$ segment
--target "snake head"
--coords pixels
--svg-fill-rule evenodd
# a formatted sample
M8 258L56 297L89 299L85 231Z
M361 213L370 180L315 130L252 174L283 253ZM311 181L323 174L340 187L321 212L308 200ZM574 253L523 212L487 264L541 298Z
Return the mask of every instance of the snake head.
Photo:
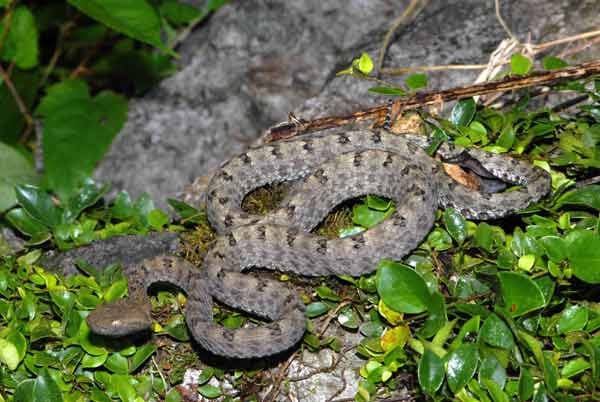
M149 330L152 324L151 313L151 306L147 296L143 298L123 299L101 305L98 307L87 316L86 321L92 332L99 335L110 337L121 337L142 331Z

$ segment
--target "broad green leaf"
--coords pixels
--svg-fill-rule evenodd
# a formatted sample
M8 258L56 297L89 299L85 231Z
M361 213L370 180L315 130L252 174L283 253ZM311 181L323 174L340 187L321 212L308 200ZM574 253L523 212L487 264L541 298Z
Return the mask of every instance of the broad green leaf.
M447 208L443 214L443 218L444 224L448 232L457 243L461 245L467 237L467 223L464 217L457 211L453 208Z
M528 73L531 69L532 65L532 61L527 57L520 54L513 54L511 58L511 73L518 75L523 75Z
M461 345L455 350L449 353L447 360L446 372L448 384L452 392L456 393L464 387L474 375L477 368L479 358L476 345L470 343Z
M568 256L574 275L581 280L589 283L596 284L600 283L600 236L592 231L582 230L574 230L565 237L568 244Z
M475 115L476 107L475 101L471 98L458 101L453 108L449 119L454 125L461 126L467 126L471 121L474 115Z
M159 230L165 226L169 222L169 218L167 214L162 211L158 209L154 209L149 212L147 216L148 222L153 229Z
M16 66L22 69L29 69L35 67L38 63L38 32L34 16L26 6L18 6L13 11L10 20L10 28L4 41L2 49L2 59L9 62L14 62ZM0 25L2 33L5 30L6 18Z
M427 238L427 244L437 251L442 251L450 249L453 245L451 236L449 235L447 231L441 228L436 228L430 232Z
M84 13L111 28L132 38L156 47L166 52L170 52L164 45L161 40L161 20L155 8L145 0L129 0L125 2L118 0L67 0L70 4L76 7Z
M586 307L578 305L573 305L564 309L556 325L556 328L559 334L564 334L569 332L582 330L588 322L588 310Z
M127 374L129 371L129 366L128 359L119 353L111 353L106 360L104 364L106 368L114 373L121 374Z
M543 294L537 285L528 277L519 273L509 272L498 272L501 289L501 294L506 308L513 317L519 316L535 310L544 307L545 303L545 299Z
M43 144L45 168L45 179L48 186L58 193L61 199L68 199L70 194L91 175L96 165L107 151L113 139L122 127L125 121L127 109L126 102L122 97L111 92L103 91L93 98L87 93L82 97L81 91L72 89L80 86L67 82L58 83L48 91L48 95L42 100L41 112L44 116L44 129Z
M511 124L507 124L502 130L495 144L499 146L506 150L511 149L515 141L516 137L514 128Z
M44 225L31 217L24 209L20 208L16 208L9 211L5 216L8 221L16 228L22 233L31 236L36 236L41 237L43 233L49 235L48 228Z
M590 368L591 368L591 364L586 360L580 357L569 361L562 367L561 372L561 377L567 378L575 376L581 373Z
M560 208L565 205L579 205L593 208L600 212L600 185L589 185L573 190L569 191L560 196L556 202L556 209Z
M379 294L386 305L397 312L412 313L419 313L425 311L427 308L430 295L426 284L422 277L413 269L405 265L387 260L384 260L379 263L377 271L377 289Z
M183 397L177 388L171 388L167 393L165 397L165 402L183 402Z
M551 261L558 263L562 261L567 258L568 252L568 248L566 243L561 237L549 235L550 236L545 236L539 239L540 242L544 248L547 255Z
M18 185L15 189L18 202L27 212L32 217L36 220L51 228L55 228L61 223L62 219L63 209L54 204L54 203L47 192L38 187L30 185Z
M202 12L197 8L191 5L172 0L168 0L160 4L159 10L161 15L175 25L183 25L189 23L198 18L202 15Z
M482 325L479 334L482 340L492 346L509 350L514 347L514 337L508 325L495 314L490 314L485 320Z
M341 297L334 291L330 288L324 285L318 286L315 290L317 294L321 299L336 302L341 300Z
M15 370L20 362L19 354L16 345L6 339L0 338L0 362L4 363L10 370Z
M97 187L93 180L89 179L84 182L84 184L68 201L67 207L65 211L65 222L70 222L79 216L80 213L85 209L95 204L108 190L109 186L106 185L101 187Z
M19 184L35 183L37 180L35 171L31 162L15 149L5 144L0 142L0 214L15 205L17 201L14 187Z
M46 117L63 108L65 104L76 101L86 102L90 98L88 87L85 81L81 80L73 80L69 79L50 86L46 90L46 95L41 100L36 110L36 114L43 117Z
M393 210L383 211L378 210L370 208L365 204L358 204L353 207L352 214L352 220L355 224L360 225L366 228L370 228L374 226L383 221L386 217L390 215Z
M443 361L430 349L426 348L419 362L418 369L418 376L419 384L426 393L433 396L441 386L445 375Z
M444 298L438 291L432 293L427 308L429 314L423 326L419 332L421 336L428 338L434 335L444 327L448 321L447 317L446 306Z
M410 329L407 324L403 324L389 329L385 332L381 338L381 347L385 352L389 352L396 348L403 348L410 337Z
M119 374L115 374L111 376L110 384L111 386L111 391L115 392L123 402L136 401L137 394L135 389L133 385L131 384L129 375Z
M16 387L14 395L14 402L62 402L63 400L62 394L57 384L49 374L47 369L43 368L35 379L28 379L21 382Z
M209 384L206 384L199 387L198 390L199 393L206 398L210 399L214 399L217 398L222 395L222 391L218 388L214 386Z
M337 316L337 320L339 324L348 329L352 329L353 330L358 328L360 324L360 319L357 315L352 307L349 306L342 309Z
M497 384L502 390L505 385L507 380L507 376L506 371L499 360L495 355L491 354L482 358L479 369L479 383L484 382L484 380L490 380Z
M562 59L554 56L547 56L543 58L542 62L544 69L550 70L563 68L568 66L568 63Z
M427 75L422 73L416 73L408 76L405 81L408 88L412 91L414 91L418 89L426 87L428 84Z
M495 382L489 379L482 379L481 381L485 386L492 398L493 402L509 402L510 400L507 394L502 391L502 387Z
M312 318L319 316L329 311L329 307L326 303L320 302L313 302L315 303L311 303L306 306L306 313L307 317Z

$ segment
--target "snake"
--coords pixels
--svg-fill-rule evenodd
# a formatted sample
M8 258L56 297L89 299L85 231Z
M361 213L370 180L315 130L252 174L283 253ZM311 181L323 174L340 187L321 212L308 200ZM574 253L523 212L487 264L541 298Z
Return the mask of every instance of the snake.
M541 199L550 189L550 176L546 171L518 158L443 143L432 158L425 150L431 143L426 136L413 134L397 135L382 129L351 129L341 132L319 132L251 148L227 161L217 169L206 190L206 215L218 236L199 268L184 259L174 256L160 256L147 259L124 268L129 281L129 297L100 305L86 319L91 331L104 336L119 337L150 329L152 322L148 290L153 284L164 283L176 286L186 293L185 319L191 335L204 349L216 355L233 359L259 358L284 352L298 344L306 331L307 321L305 303L287 283L246 272L253 267L308 276L349 275L356 277L374 272L380 259L401 260L424 240L434 225L437 208L454 208L468 219L481 220L496 219L516 212ZM333 210L343 202L370 194L386 197L395 203L395 210L387 219L370 229L349 237L332 239L313 233L313 229ZM245 211L241 206L245 196L254 189L270 184L291 181L291 190L275 211L259 216ZM458 183L444 172L442 161L470 160L468 169L485 178L497 179L513 185L510 191L475 190ZM218 324L213 318L214 299L226 305L263 319L264 323L232 329Z

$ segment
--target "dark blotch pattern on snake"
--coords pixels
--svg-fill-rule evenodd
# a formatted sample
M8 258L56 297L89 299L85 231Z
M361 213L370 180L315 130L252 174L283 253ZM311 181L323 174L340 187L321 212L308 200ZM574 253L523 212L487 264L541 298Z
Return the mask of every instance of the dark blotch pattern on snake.
M545 171L517 159L472 149L465 152L478 161L476 169L521 187L513 191L501 193L486 193L471 190L455 182L443 172L440 162L426 154L427 138L414 135L395 135L382 131L357 130L336 134L319 133L251 149L225 163L214 176L207 191L207 211L210 222L220 235L199 270L184 260L174 257L159 257L125 268L130 281L130 298L101 306L89 316L87 321L94 332L111 336L119 336L149 328L151 322L147 288L157 282L175 284L187 293L186 319L190 331L199 344L215 354L233 358L251 358L275 354L294 346L304 334L306 323L304 304L297 295L284 284L244 273L247 268L258 267L310 276L343 274L357 276L372 272L381 258L399 260L420 244L433 226L436 207L453 207L470 219L494 219L513 213L544 196L550 189L550 177ZM397 207L392 216L372 229L349 238L330 240L309 232L336 206L345 200L373 193L392 199ZM252 216L241 209L242 199L252 190L268 183L297 181L279 209L265 216ZM212 321L212 298L225 304L264 318L270 322L261 326L228 330ZM462 148L444 145L436 152L444 161L464 156Z

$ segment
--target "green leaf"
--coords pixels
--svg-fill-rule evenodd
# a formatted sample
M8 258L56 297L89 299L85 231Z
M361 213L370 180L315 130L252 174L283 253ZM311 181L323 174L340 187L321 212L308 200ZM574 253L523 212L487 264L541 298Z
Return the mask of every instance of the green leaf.
M588 322L588 310L586 307L578 305L572 305L563 310L558 321L556 325L558 333L561 334L565 334L570 332L582 330Z
M568 252L568 248L566 242L561 238L557 236L553 236L545 236L539 239L540 243L541 243L545 250L547 255L551 261L558 263L562 261L567 258Z
M404 96L406 95L406 91L401 88L395 87L375 86L377 87L372 87L367 90L370 92L390 96Z
M129 364L127 358L123 356L119 353L111 353L104 363L104 367L113 372L119 374L127 374L129 371Z
M330 288L324 285L318 286L315 290L317 294L321 299L336 302L341 300L340 296L336 293Z
M16 345L6 339L0 338L0 362L4 363L10 370L15 370L20 363L19 354Z
M48 193L40 188L32 185L18 185L15 189L18 202L27 212L31 217L47 226L51 228L55 228L61 223L63 212L61 208L55 205Z
M482 325L479 335L481 339L490 345L496 347L509 350L514 347L514 337L508 325L495 314L490 314L485 320Z
M595 184L586 186L573 190L567 192L560 196L556 202L555 207L557 209L565 205L579 205L596 209L598 211L600 211L600 185Z
M545 303L544 295L537 285L528 277L519 273L507 272L500 272L498 275L500 283L502 296L506 307L510 314L514 317L522 315L540 308L544 307Z
M391 213L388 211L385 212L369 208L367 204L358 204L353 207L352 212L352 220L354 224L360 225L366 228L370 228L378 224L384 220Z
M527 57L523 55L519 54L513 54L511 58L511 73L518 75L523 75L528 73L531 69L532 65L532 61Z
M115 374L111 376L110 384L113 392L116 392L121 400L121 401L126 402L132 402L136 400L137 394L133 386L130 381L131 376L123 374Z
M356 68L363 74L368 75L373 69L373 62L371 58L368 53L364 52L363 52L360 57L355 61L354 66Z
M321 315L329 311L329 307L326 303L320 302L313 302L315 303L311 303L306 306L306 314L308 318L313 318Z
M153 229L159 230L165 226L169 222L169 218L167 214L162 211L158 209L154 209L149 212L147 216L148 222Z
M467 223L464 217L457 211L453 208L449 208L444 211L443 216L443 221L446 228L448 232L457 243L461 245L467 237Z
M145 0L129 0L125 2L118 0L67 0L70 4L76 7L84 13L109 27L114 30L122 33L132 38L156 47L168 53L172 52L161 42L161 20L155 8Z
M426 310L429 302L430 295L426 284L422 277L413 269L405 265L387 260L382 260L378 265L376 277L377 283L377 290L386 305L397 312L412 313L419 313Z
M469 98L458 101L453 108L449 119L454 125L459 126L466 126L470 123L474 116L476 110L476 106L475 102L473 98Z
M78 217L83 210L93 205L108 191L109 187L108 185L97 187L93 180L89 179L85 181L83 186L68 200L67 207L65 211L65 222L71 222Z
M43 100L39 110L44 116L44 126L43 145L45 168L45 179L49 187L56 191L61 199L67 199L91 174L108 149L113 139L122 127L126 119L127 107L125 99L111 92L103 91L92 99L87 92L82 96L80 85L68 81L54 85Z
M461 344L459 347L448 355L446 371L448 384L452 392L456 393L464 387L474 375L476 371L479 358L477 348L474 344Z
M138 369L150 356L156 352L157 346L153 344L147 344L137 349L137 350L131 359L131 365L128 371L131 373Z
M520 373L518 385L518 392L520 401L525 401L529 400L532 396L534 391L534 381L532 376L528 369L524 367L520 367Z
M588 283L596 284L600 283L600 236L592 231L582 230L574 230L565 237L568 244L568 256L574 275L581 280Z
M427 75L423 73L416 73L408 76L405 81L408 88L412 91L414 91L418 89L426 87L428 84Z
M418 379L421 387L428 395L434 395L441 386L443 382L445 374L444 371L444 366L442 361L434 352L427 348L426 348L419 362L418 369Z
M544 69L550 70L563 68L568 66L568 63L562 59L554 56L547 56L543 58L542 62Z
M14 186L20 184L32 183L37 182L36 173L31 162L15 149L5 144L0 142L0 214L15 205L17 201Z
M353 308L349 307L344 307L340 312L337 317L339 324L348 329L354 330L358 328L360 324L360 320Z
M486 380L490 380L499 386L500 389L503 389L505 385L507 380L507 376L506 371L496 356L491 354L484 357L481 361L479 369L479 383L483 382Z
M198 390L199 393L206 398L210 399L214 399L217 398L223 394L219 388L209 384L206 384L199 387Z
M13 402L62 402L63 400L62 394L55 380L51 377L46 368L42 368L39 375L34 379L28 379L21 382L16 386Z
M197 8L191 5L178 2L174 0L169 0L160 4L159 10L161 15L174 25L183 25L189 23L198 18L202 15L202 12Z
M2 59L9 62L14 62L16 66L22 69L29 69L35 67L38 63L38 32L34 17L30 10L24 6L17 6L14 10L10 19L10 28L2 49ZM6 22L6 18L1 24L1 31L4 32Z
M448 321L447 317L446 306L444 298L440 293L436 291L431 294L427 310L428 310L429 314L423 326L420 331L420 335L426 338L428 338L434 335L440 331Z

